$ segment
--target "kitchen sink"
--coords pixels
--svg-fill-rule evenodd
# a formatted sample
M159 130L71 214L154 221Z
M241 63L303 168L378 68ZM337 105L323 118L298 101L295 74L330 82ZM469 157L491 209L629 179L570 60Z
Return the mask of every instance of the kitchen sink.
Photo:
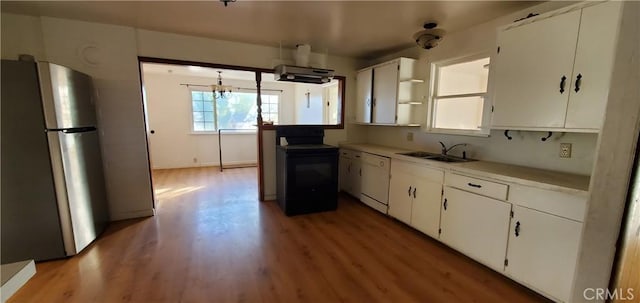
M420 158L433 157L437 157L442 156L439 154L426 152L420 151L414 151L416 152L399 153L399 154L408 156L413 157Z
M416 151L414 152L400 153L398 154L402 155L418 158L443 162L455 163L460 162L465 162L476 161L475 159L463 158L452 156L439 154L420 151Z

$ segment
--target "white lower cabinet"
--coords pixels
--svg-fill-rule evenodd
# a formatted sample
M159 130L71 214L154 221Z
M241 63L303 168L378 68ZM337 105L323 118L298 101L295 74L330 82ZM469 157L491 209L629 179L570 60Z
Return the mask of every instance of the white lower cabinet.
M339 178L340 190L348 193L355 197L359 198L361 193L361 181L362 177L361 164L361 152L344 149L340 149L339 170L340 175Z
M437 238L440 219L440 205L444 175L443 170L431 168L423 165L393 159L391 166L391 175L389 197L389 214L399 220L407 224L432 237Z
M571 290L579 245L581 237L582 223L523 207L514 205L507 254L507 266L505 266L505 273L512 278L557 300L565 302L570 300Z
M449 246L482 263L498 271L503 271L504 267L505 254L507 249L507 235L509 227L511 204L501 201L445 186L441 214L441 229L440 240Z

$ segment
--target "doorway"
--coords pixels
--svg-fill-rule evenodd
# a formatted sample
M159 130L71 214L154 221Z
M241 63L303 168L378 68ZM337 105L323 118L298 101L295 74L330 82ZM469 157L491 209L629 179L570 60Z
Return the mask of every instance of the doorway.
M162 208L165 201L179 201L180 196L202 192L216 192L215 186L228 189L235 188L236 196L242 183L242 192L252 195L255 201L259 200L258 189L258 157L257 98L255 72L225 68L219 68L159 62L148 62L141 60L140 65L142 80L143 100L154 195L157 208ZM278 97L276 92L271 92L270 102L277 102Z

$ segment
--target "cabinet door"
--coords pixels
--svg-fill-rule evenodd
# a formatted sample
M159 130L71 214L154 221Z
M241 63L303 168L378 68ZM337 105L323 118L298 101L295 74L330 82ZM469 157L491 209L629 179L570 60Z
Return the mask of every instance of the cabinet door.
M441 215L441 229L440 240L449 246L482 263L501 272L504 268L504 262L506 253L511 205L504 202L455 189L446 186Z
M599 129L602 123L609 90L621 6L623 2L614 1L585 8L582 12L574 67L570 90L570 94L565 127L569 128L590 129ZM575 81L580 77L579 83Z
M498 37L499 52L492 63L495 68L492 81L494 86L494 108L492 125L496 127L556 127L560 128L564 127L569 93L580 18L580 10L537 21L501 32ZM565 84L561 93L561 82Z
M581 235L582 223L514 205L513 208L514 216L511 221L511 228L509 238L509 245L507 254L508 264L505 268L506 274L553 297L565 302L569 301L574 272Z
M416 178L414 182L416 186L414 198L412 206L411 217L411 225L422 232L434 238L438 238L438 231L440 224L440 209L442 193L442 182L436 182L423 178Z
M407 224L411 224L412 211L413 191L417 189L413 186L414 177L406 172L400 171L392 167L391 172L391 176L389 188L389 205L388 214Z
M349 193L355 197L359 197L361 193L362 173L361 157L359 154L354 156L354 158L351 163L350 176L350 181L351 187Z
M339 161L339 178L340 190L350 193L352 186L351 182L352 178L351 178L350 174L352 163L352 159L345 157L340 156Z
M365 123L370 123L371 121L372 92L373 69L367 69L362 71L357 74L357 91L356 114L356 122Z
M396 118L397 93L398 85L398 62L394 62L389 64L384 65L374 68L373 95L374 102L373 113L373 123L392 124L396 124Z

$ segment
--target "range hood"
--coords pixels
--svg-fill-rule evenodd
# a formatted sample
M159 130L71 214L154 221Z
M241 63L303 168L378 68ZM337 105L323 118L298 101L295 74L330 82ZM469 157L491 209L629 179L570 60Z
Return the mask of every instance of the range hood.
M334 75L334 71L333 70L287 65L279 65L275 67L275 80L279 81L300 82L305 83L322 84L327 83L331 81Z

